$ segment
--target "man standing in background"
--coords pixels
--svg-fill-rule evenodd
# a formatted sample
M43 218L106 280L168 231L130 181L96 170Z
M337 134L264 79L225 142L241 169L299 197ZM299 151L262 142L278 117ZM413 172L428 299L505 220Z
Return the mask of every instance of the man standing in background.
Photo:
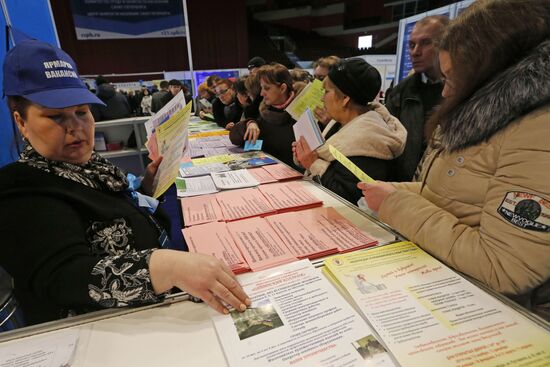
M441 76L435 42L444 32L449 22L449 17L439 15L426 17L417 22L412 31L408 45L414 73L403 80L386 96L386 106L392 115L398 118L408 131L406 146L403 154L394 160L391 181L411 181L426 148L427 142L424 132L425 123L435 107L441 103L443 84Z

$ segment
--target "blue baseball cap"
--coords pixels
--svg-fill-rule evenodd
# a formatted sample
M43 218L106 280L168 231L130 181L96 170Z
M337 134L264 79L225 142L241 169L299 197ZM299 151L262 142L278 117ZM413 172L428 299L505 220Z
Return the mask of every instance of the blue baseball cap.
M21 96L35 103L48 108L62 108L85 104L100 104L105 105L99 98L88 90L85 84L80 78L75 63L69 55L59 48L39 40L28 39L19 43L6 54L3 67L3 84L4 94L8 96Z

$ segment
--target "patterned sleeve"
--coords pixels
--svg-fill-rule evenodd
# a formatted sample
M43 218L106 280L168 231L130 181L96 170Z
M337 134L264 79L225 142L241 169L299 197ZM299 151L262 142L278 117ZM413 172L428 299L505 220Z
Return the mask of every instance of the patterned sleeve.
M120 255L112 255L103 257L93 268L91 272L93 283L88 285L89 292L89 296L101 306L106 308L145 304L159 302L165 295L156 295L153 289L150 277L148 265L150 257L154 249L148 249L140 251L132 250Z

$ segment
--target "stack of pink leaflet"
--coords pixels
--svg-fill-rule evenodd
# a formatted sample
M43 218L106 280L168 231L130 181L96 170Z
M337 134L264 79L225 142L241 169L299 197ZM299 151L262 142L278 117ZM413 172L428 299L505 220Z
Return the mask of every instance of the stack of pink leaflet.
M183 234L191 252L200 253L214 256L225 263L235 274L238 274L250 271L250 269L228 231L226 223L220 222L212 222L187 228L182 230Z
M266 219L296 257L312 259L340 252L344 252L376 245L377 241L371 238L331 207L322 207L296 212L292 212L271 216Z
M227 224L228 229L252 271L258 271L294 261L297 260L285 245L266 220L262 218L251 218L246 220L233 222Z
M291 211L302 210L315 207L322 206L323 202L314 196L299 182L288 182L286 183L277 183L264 185L260 185L259 189L269 202L277 211L279 213Z
M222 211L222 216L225 221L232 221L257 216L263 216L275 213L275 210L269 202L257 188L247 188L242 189L226 191L215 194Z
M269 172L262 167L257 167L259 168L249 168L248 170L251 175L261 184L272 183L277 181Z
M181 203L185 227L206 223L221 221L223 220L222 212L215 195L204 195L200 196L181 198Z
M279 164L275 164L262 167L272 176L279 181L297 179L304 177L301 173L283 164L277 163Z

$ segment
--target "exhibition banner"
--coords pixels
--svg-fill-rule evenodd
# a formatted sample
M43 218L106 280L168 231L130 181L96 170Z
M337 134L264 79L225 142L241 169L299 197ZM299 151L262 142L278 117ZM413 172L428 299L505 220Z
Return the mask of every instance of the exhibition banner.
M185 26L182 0L72 0L71 4L77 39L82 40L106 39L143 38L158 38L185 37Z

